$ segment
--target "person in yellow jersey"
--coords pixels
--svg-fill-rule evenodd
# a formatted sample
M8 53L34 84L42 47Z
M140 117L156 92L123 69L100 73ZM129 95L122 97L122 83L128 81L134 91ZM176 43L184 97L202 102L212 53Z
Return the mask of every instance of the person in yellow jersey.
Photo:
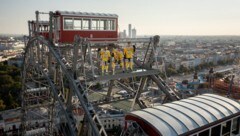
M117 54L118 55L117 51L118 52L115 48L112 50L111 57L111 62L112 66L111 64L112 68L113 76L115 73L116 64L117 62L118 58Z
M121 66L123 73L124 71L124 62L123 58L124 60L124 55L121 49L122 48L118 48L117 53L117 57L118 65L120 65L120 68Z
M110 54L110 50L109 52L108 47L105 47L105 49L100 51L101 63L102 74L104 74L105 69L107 74L108 71L108 67L111 55Z
M132 71L133 69L133 56L135 51L135 47L134 49L135 46L131 46L131 42L128 42L127 48L126 46L124 49L124 53L125 61L126 71L129 67Z

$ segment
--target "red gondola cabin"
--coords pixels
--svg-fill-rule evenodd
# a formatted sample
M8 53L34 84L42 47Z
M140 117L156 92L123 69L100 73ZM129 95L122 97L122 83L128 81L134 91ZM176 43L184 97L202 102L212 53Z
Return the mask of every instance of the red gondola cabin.
M118 27L118 15L114 14L93 13L79 12L78 12L57 11L56 11L54 15L55 21L55 30L54 35L56 42L63 43L73 43L75 34L76 35L80 35L82 37L90 38L90 40L95 40L100 41L108 39L114 39L118 38L118 30L117 25Z

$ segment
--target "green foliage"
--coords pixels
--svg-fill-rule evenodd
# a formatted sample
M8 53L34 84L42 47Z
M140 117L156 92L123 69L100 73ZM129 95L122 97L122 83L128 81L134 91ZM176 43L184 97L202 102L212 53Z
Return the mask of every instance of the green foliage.
M0 111L4 110L6 107L6 105L5 105L3 100L1 98L0 100Z
M226 63L226 61L222 60L221 60L217 62L219 65L225 65Z
M160 71L159 76L163 79L165 79L166 78L164 73L161 73Z
M0 71L0 75L6 75L7 73L7 71Z
M97 83L95 86L96 89L102 89L102 87L100 83Z
M170 67L166 69L167 76L169 76L177 74L177 72L175 68L172 68Z
M210 67L214 66L213 62L209 62L208 64Z
M234 63L234 59L228 59L226 60L220 60L217 62L219 66L220 65L224 65L233 64Z
M168 68L170 68L175 69L172 64L169 64Z
M199 65L195 67L195 70L198 71L202 69L201 65Z
M215 73L215 78L223 78L225 76L221 73Z
M19 96L20 98L21 84L20 69L14 66L9 66L3 63L0 63L0 110L5 110L15 108L20 105L20 101Z
M188 73L189 72L188 68L187 68L182 65L180 65L178 72L181 73Z
M13 84L14 82L11 76L7 75L1 75L0 78L1 79L0 82L0 87L1 87L7 84Z

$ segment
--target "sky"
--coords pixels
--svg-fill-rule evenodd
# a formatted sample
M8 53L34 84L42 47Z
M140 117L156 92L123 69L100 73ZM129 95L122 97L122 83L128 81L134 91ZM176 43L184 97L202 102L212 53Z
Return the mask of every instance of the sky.
M95 12L98 13L113 13L119 15L119 30L121 31L127 28L130 23L137 29L137 35L156 35L154 34L162 35L240 35L240 0L0 0L0 34L28 34L27 21L35 19L35 11L38 10L43 12L56 11L56 10L67 11ZM48 17L45 15L39 19L43 20Z

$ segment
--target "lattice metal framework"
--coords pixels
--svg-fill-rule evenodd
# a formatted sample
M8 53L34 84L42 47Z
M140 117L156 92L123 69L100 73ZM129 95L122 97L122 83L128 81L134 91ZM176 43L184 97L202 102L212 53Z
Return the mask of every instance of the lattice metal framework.
M160 37L156 36L150 39L119 39L118 41L96 42L92 42L87 39L75 36L75 43L69 44L57 44L53 42L52 35L54 31L54 16L52 12L50 12L49 25L49 40L39 35L38 31L29 30L30 36L25 51L22 73L23 90L21 94L22 98L22 135L32 135L42 133L46 135L103 135L107 135L107 134L103 126L95 109L96 105L111 103L128 99L133 99L132 108L136 102L141 108L145 108L146 106L143 101L139 100L140 94L144 89L149 79L156 83L160 89L159 91L163 91L171 101L178 100L179 98L164 82L158 75L158 70L153 69L152 66L156 64L156 49L160 41ZM99 62L98 49L107 46L111 48L125 46L127 41L131 41L138 49L136 54L143 54L140 56L135 56L134 60L135 66L134 70L132 72L122 73L118 72L114 75L110 74L102 76L99 71ZM105 98L97 101L88 101L88 94L90 90L90 87L97 83L108 85L108 90ZM112 97L112 86L118 86L128 91L129 95L119 98ZM74 111L80 109L84 111L84 117L82 118L77 115ZM36 21L38 27L39 23L39 12L36 12ZM73 101L73 97L77 97L77 101Z

